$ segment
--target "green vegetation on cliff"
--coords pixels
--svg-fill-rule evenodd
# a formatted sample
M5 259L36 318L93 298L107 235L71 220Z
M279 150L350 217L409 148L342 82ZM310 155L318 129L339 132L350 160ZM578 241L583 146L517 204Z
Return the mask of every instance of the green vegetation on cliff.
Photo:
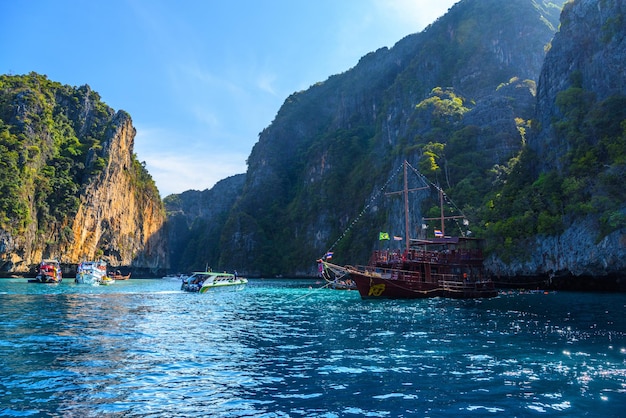
M492 245L512 251L516 248L515 244L535 235L558 235L577 219L593 216L599 221L598 240L610 233L626 227L626 215L623 211L626 194L623 183L626 176L626 96L614 95L598 102L592 93L581 88L575 75L572 87L558 93L556 104L562 112L562 117L553 123L555 139L566 145L567 152L561 155L558 162L558 168L536 175L537 155L529 148L524 149L519 158L514 160L507 181L488 203L489 208L484 217L490 220L489 229Z
M14 235L19 235L34 223L38 232L36 238L44 245L46 240L53 236L59 243L71 239L70 226L79 206L81 191L102 172L109 162L105 143L121 122L112 109L102 102L99 95L87 86L73 87L51 81L44 75L31 73L26 75L0 75L0 228ZM158 197L158 192L152 179L144 167L133 156L132 177L139 193ZM129 118L122 111L119 116Z

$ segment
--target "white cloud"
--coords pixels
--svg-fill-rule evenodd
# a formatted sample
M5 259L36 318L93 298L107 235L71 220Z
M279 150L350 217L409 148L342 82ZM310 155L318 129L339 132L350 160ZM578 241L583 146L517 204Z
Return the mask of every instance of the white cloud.
M202 190L209 189L219 181L233 175L246 172L245 160L246 156L233 154L213 154L195 157L188 154L177 155L173 153L156 153L146 157L146 167L157 184L162 197L175 193L181 193L187 190Z
M192 189L199 190L210 188L217 182L227 177L237 174L245 173L247 168L245 162L249 155L243 153L216 151L210 145L193 141L189 138L162 130L137 127L137 134L135 138L135 152L139 161L144 161L148 171L156 183L162 197Z
M264 73L258 75L257 81L257 85L259 89L268 93L274 96L277 94L273 84L274 84L277 79L275 74Z

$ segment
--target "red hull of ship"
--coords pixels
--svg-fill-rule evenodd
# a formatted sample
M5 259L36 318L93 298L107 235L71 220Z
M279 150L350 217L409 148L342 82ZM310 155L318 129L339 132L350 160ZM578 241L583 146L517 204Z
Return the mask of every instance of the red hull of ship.
M492 282L488 281L484 282L466 284L461 282L439 283L430 283L413 280L397 279L388 279L361 274L352 270L349 277L355 282L362 299L413 299L439 297L443 297L460 299L489 298L497 296L497 291Z
M411 280L386 279L364 275L355 272L351 272L350 277L355 283L360 294L363 299L375 299L379 298L396 299L412 299L438 297L443 295L442 289L435 283L427 283Z

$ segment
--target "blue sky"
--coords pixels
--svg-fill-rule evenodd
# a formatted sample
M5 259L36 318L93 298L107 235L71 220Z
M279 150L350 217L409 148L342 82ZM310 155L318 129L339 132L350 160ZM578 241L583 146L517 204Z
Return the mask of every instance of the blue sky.
M18 0L0 2L0 74L24 74L35 71L54 81L74 86L90 85L112 109L128 111L137 130L134 149L139 160L144 161L162 196L193 189L204 190L223 178L246 171L246 160L261 131L271 123L285 99L291 94L353 67L362 56L381 47L391 47L408 34L419 32L446 12L457 0L107 0Z

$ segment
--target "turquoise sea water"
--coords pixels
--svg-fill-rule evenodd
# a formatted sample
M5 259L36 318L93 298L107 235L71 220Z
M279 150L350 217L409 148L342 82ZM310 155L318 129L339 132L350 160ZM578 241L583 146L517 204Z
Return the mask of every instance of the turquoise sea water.
M626 404L626 294L510 292L488 300L460 300L362 301L357 292L320 289L322 284L312 280L252 279L244 291L203 294L181 293L179 281L134 279L103 288L77 285L68 280L58 285L31 284L22 279L0 279L0 416L86 417L93 416L156 417L264 417L555 416L625 416Z

